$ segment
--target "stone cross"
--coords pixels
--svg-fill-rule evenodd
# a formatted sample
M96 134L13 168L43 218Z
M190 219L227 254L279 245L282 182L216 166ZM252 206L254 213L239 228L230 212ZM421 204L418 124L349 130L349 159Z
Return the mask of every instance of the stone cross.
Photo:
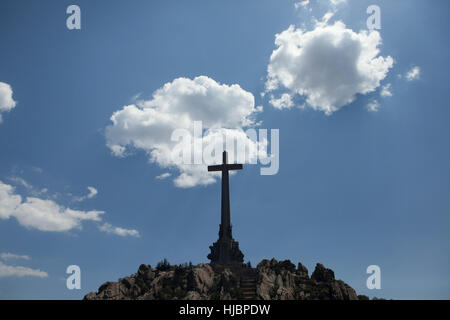
M210 245L211 252L208 256L212 263L225 265L234 264L239 264L243 263L243 255L239 248L238 243L232 237L232 230L230 218L230 207L229 184L229 170L238 170L243 169L243 164L227 164L227 152L223 151L223 164L208 166L208 171L222 171L222 185L221 208L221 221L219 233L219 240L211 246Z

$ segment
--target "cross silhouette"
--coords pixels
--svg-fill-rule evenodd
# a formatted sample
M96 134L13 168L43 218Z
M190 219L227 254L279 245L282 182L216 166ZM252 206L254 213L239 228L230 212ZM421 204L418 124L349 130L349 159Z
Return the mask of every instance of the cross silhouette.
M219 238L232 238L231 232L230 211L229 183L229 170L239 170L243 169L243 164L227 164L227 152L223 150L223 163L219 165L208 166L208 171L222 171L222 188L221 211L221 223L220 227Z

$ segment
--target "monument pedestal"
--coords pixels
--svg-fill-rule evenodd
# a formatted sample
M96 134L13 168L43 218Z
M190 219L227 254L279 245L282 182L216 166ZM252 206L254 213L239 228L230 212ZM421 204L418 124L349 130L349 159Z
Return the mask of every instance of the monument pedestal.
M210 246L211 253L207 257L211 260L211 264L228 265L242 265L244 260L244 255L239 248L239 243L231 237L231 227L230 225L229 235L224 236L222 232L219 232L219 237L218 241L214 242L212 246Z

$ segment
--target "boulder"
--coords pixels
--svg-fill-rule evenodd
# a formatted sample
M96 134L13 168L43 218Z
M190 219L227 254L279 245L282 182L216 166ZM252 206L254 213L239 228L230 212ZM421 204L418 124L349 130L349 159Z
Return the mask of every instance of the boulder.
M325 268L322 264L319 263L318 262L314 271L311 276L311 280L312 279L318 282L327 282L335 280L334 272L330 269Z

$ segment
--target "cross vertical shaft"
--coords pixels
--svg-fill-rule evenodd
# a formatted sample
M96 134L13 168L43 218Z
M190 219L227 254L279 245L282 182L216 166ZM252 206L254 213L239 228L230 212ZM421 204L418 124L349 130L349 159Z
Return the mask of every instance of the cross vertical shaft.
M229 184L229 177L228 170L224 169L222 171L222 180L221 211L221 228L220 232L223 234L220 236L227 236L232 237L231 233L230 212ZM227 154L224 150L223 155L223 165L227 165ZM227 233L229 229L229 234Z

